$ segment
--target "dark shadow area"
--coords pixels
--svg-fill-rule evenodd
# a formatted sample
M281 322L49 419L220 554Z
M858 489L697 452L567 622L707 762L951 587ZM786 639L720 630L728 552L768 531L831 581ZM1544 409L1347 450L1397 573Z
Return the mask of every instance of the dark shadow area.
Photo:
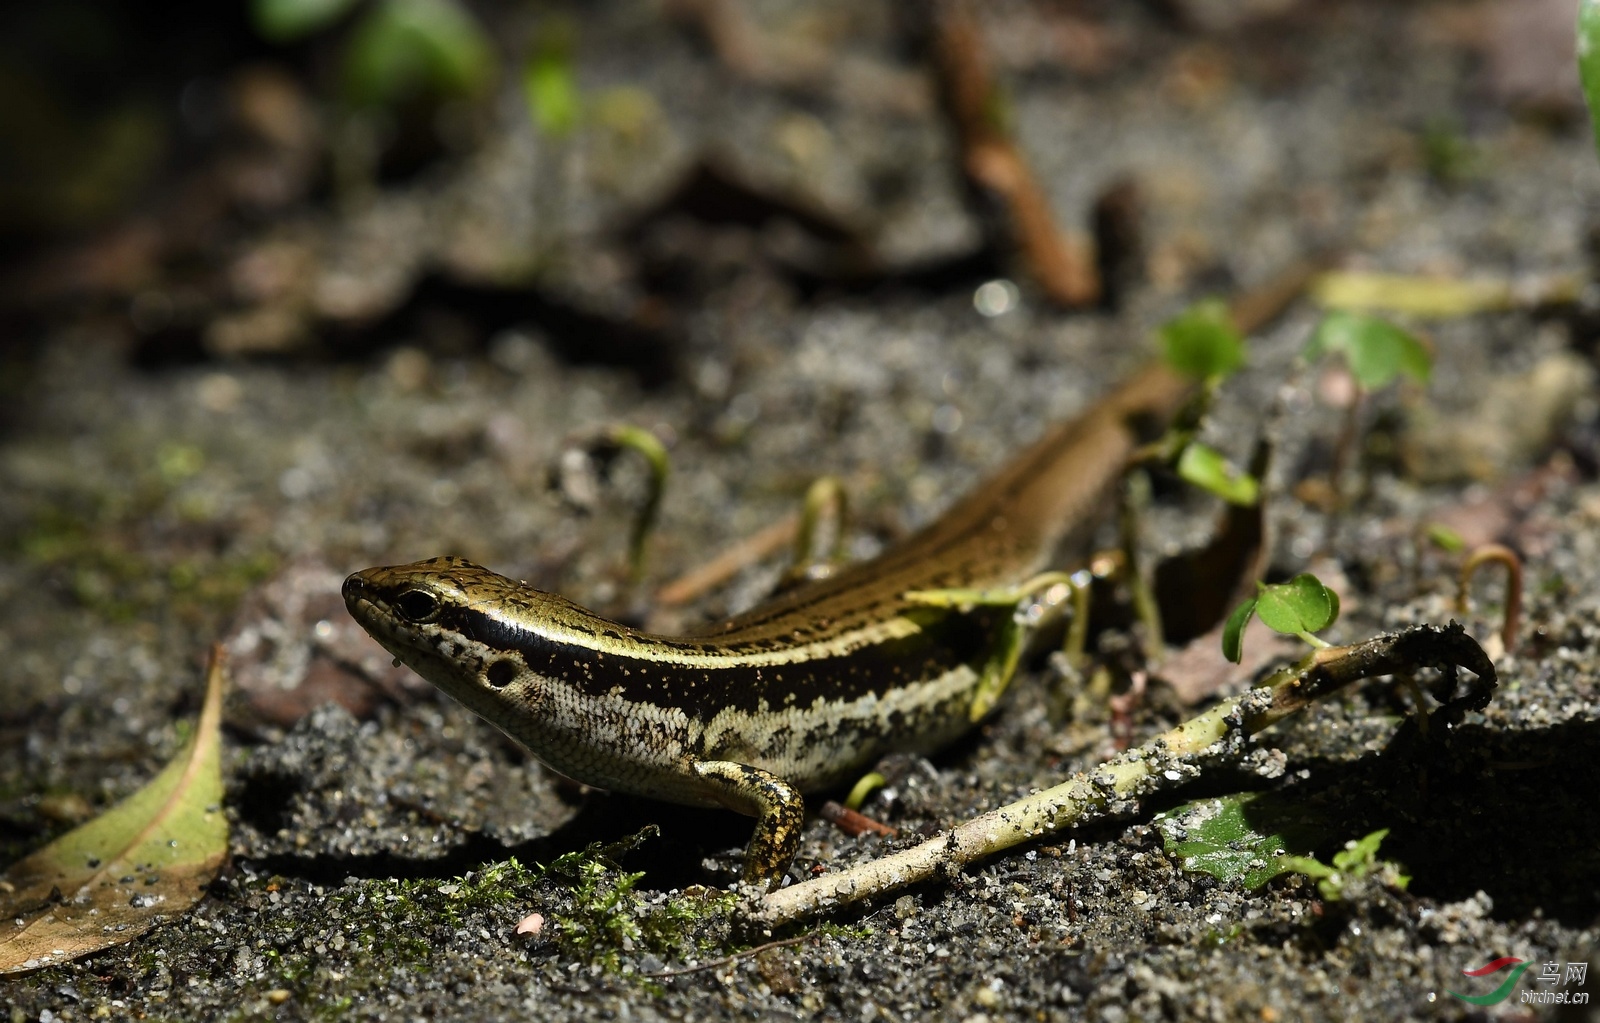
M659 826L660 836L647 841L640 851L624 857L623 867L645 871L644 887L661 890L709 883L701 861L712 853L743 846L750 836L751 819L727 811L681 807L638 798L597 793L566 823L551 833L524 842L508 844L480 831L462 830L460 840L443 856L421 858L385 853L350 856L303 856L284 854L244 859L265 872L336 886L349 877L418 879L455 877L480 866L514 857L523 862L547 864L564 853L579 851L594 843L609 845L635 835L645 824ZM259 789L241 799L241 806L254 796L263 797L255 812L269 812L274 793ZM288 797L276 793L286 810Z
M1379 851L1380 858L1400 863L1411 879L1409 894L1438 901L1461 901L1481 890L1492 898L1496 919L1522 920L1536 911L1572 927L1589 927L1600 913L1600 772L1600 722L1572 721L1546 729L1509 732L1474 724L1461 725L1445 737L1423 738L1408 720L1382 751L1354 762L1294 765L1311 769L1312 781L1279 791L1276 809L1302 802L1329 836L1312 853L1325 863L1348 842L1382 828L1391 829Z
M819 241L864 251L865 241L854 227L829 211L795 197L757 187L713 160L704 160L689 170L676 187L622 228L620 234L624 241L635 245L660 223L676 215L682 215L710 224L738 225L761 228L775 221L787 220Z
M738 850L732 862L737 866L754 827L752 818L725 809L689 807L623 794L592 791L574 815L552 832L524 842L508 843L480 830L458 828L456 842L441 856L418 857L393 854L307 856L283 854L242 858L264 871L336 886L347 877L448 878L513 856L525 863L548 863L556 857L598 843L605 845L621 842L647 825L660 829L635 852L624 857L623 867L644 871L643 888L665 890L695 885L724 885L729 878L716 876L704 866L708 857ZM291 825L295 800L303 793L306 782L300 775L263 770L241 778L237 793L230 801L244 821L268 835ZM948 763L975 756L985 737L974 729L940 753L935 762ZM808 795L807 806L813 812L827 799L843 799L846 789ZM1123 825L1110 822L1107 834L1115 834Z
M1600 906L1600 721L1570 721L1545 729L1509 732L1477 725L1461 726L1445 746L1425 744L1415 764L1375 763L1371 783L1378 791L1390 793L1399 816L1384 850L1410 869L1413 895L1459 901L1482 889L1494 899L1494 916L1506 920L1523 918L1536 909L1572 927L1592 926Z

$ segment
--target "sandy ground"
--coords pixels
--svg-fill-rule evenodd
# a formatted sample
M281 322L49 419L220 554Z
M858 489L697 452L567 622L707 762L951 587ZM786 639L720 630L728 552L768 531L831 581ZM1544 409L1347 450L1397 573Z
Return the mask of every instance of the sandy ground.
M555 778L488 726L362 647L333 593L348 570L456 552L605 610L680 625L751 604L782 567L769 559L685 610L655 608L620 572L629 509L643 478L625 459L591 496L582 479L551 485L563 451L612 421L646 425L670 441L673 471L648 574L662 582L788 514L816 474L845 479L857 511L849 547L863 557L930 517L1049 421L1077 410L1144 357L1151 329L1198 297L1256 287L1293 259L1337 244L1348 266L1467 279L1588 278L1600 169L1581 121L1513 113L1495 91L1494 50L1462 28L1460 5L1343 4L1235 35L1178 35L1138 11L1113 18L1110 69L1070 74L1029 64L1031 7L995 23L1016 133L1066 224L1118 177L1140 182L1150 271L1117 316L1056 313L1026 283L1000 316L975 310L976 279L860 291L795 272L783 231L693 223L654 235L668 265L691 253L693 307L652 338L664 352L613 358L605 338L512 317L485 337L462 305L394 319L371 351L136 364L150 337L127 314L63 316L6 395L14 408L0 442L0 664L0 860L14 859L143 784L179 745L178 720L195 712L205 648L227 637L239 662L224 735L233 863L192 913L83 961L0 982L11 1019L1232 1019L1590 1018L1584 1006L1531 1007L1519 991L1590 989L1525 981L1503 1005L1479 1009L1447 995L1493 988L1459 973L1506 954L1536 963L1589 963L1600 943L1600 815L1595 814L1600 698L1593 304L1417 323L1438 355L1430 386L1372 398L1369 481L1351 510L1335 519L1291 496L1326 467L1341 421L1338 375L1295 363L1318 312L1302 301L1253 340L1250 367L1229 385L1206 437L1239 458L1278 402L1274 573L1314 569L1346 593L1335 641L1451 617L1456 558L1421 539L1428 523L1447 522L1471 542L1508 541L1527 559L1527 621L1491 707L1433 743L1393 743L1411 699L1389 681L1366 684L1268 735L1254 760L1215 766L1165 803L1015 852L830 921L806 941L678 976L645 978L749 946L705 887L727 884L748 831L743 819L579 790ZM621 156L603 128L553 143L507 112L504 140L368 207L247 234L238 259L300 244L320 255L315 287L408 294L433 266L502 274L519 231L545 244L539 287L592 311L634 310L612 225L708 153L868 228L889 265L919 266L971 243L946 130L927 97L903 99L888 26L863 15L840 59L880 86L843 97L741 84L680 34L652 33L620 5L587 38L582 85L596 95L625 85L654 98L655 119ZM903 837L855 839L813 819L793 871L800 877L841 869L1099 762L1115 751L1108 714L1039 662L994 718L866 804ZM1293 874L1256 889L1180 869L1150 818L1175 802L1269 788L1320 822L1320 857L1379 827L1410 888L1358 886L1336 903ZM1215 516L1211 503L1176 490L1159 492L1146 541L1152 555L1198 542ZM1193 713L1160 682L1131 714L1137 742ZM580 854L659 825L613 868ZM1487 641L1499 590L1486 583L1471 628ZM512 933L531 912L548 921L538 936Z

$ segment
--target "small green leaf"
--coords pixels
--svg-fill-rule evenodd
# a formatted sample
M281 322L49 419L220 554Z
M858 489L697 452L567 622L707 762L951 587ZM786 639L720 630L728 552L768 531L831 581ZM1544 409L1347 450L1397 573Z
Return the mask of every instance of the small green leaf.
M1242 663L1242 649L1243 633L1256 609L1257 598L1251 597L1240 604L1230 615L1225 624L1222 639L1222 648L1225 658L1235 664Z
M274 42L286 42L303 37L330 25L355 5L356 0L252 0L250 7L253 22L258 32L265 38Z
M1584 0L1579 8L1577 38L1577 56L1583 90L1590 112L1596 143L1600 147L1600 0Z
M1336 593L1325 586L1313 575L1305 572L1286 583L1278 584L1259 584L1256 611L1264 623L1279 633L1304 636L1330 626L1338 617L1339 601Z
M1201 380L1225 378L1245 364L1245 353L1243 341L1233 323L1227 306L1219 300L1208 300L1196 304L1161 327L1159 333L1163 344L1164 358L1173 369L1185 375Z
M1278 864L1283 872L1290 872L1299 873L1320 881L1337 877L1337 870L1309 856L1284 855L1278 858Z
M359 106L393 105L421 94L446 95L472 95L484 89L495 71L495 53L478 21L454 0L382 0L358 25L345 56L344 78L348 100Z
M1298 801L1290 801L1276 794L1245 793L1192 802L1156 817L1153 823L1162 834L1166 851L1177 859L1184 870L1206 873L1224 882L1239 880L1249 888L1258 887L1285 870L1279 859L1287 852L1312 850L1328 832L1325 823Z
M1466 541L1457 531L1441 523L1431 523L1426 528L1426 535L1431 542L1440 548L1450 553L1460 553L1466 549Z
M1253 476L1236 468L1219 451L1197 442L1185 446L1176 466L1179 476L1229 502L1241 506L1253 506L1259 500L1259 483Z
M1349 842L1344 849L1332 856L1334 869L1359 875L1370 872L1377 864L1377 851L1390 830L1386 828L1374 832L1360 839Z
M1314 360L1330 353L1342 354L1359 384L1367 392L1385 386L1402 373L1420 382L1427 382L1431 373L1432 359L1427 350L1412 334L1381 318L1346 310L1335 310L1326 315L1317 328L1307 348L1307 357Z
M578 125L582 112L582 101L577 87L569 40L570 32L557 31L550 40L542 44L524 64L522 75L523 94L537 127L547 135L559 137L570 133Z
M1378 850L1390 829L1380 829L1360 839L1347 842L1344 849L1332 856L1332 867L1313 858L1302 856L1281 856L1278 862L1283 870L1304 874L1316 880L1319 892L1328 902L1338 901L1343 898L1346 883L1380 873L1380 882L1404 891L1411 877L1400 872L1398 865L1377 859Z

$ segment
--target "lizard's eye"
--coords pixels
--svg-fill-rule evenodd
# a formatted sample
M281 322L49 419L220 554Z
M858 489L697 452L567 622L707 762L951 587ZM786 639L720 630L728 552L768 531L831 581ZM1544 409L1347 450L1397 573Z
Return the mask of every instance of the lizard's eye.
M439 605L437 599L426 591L413 589L400 594L393 602L393 607L400 616L410 622L417 624L427 621L437 613Z

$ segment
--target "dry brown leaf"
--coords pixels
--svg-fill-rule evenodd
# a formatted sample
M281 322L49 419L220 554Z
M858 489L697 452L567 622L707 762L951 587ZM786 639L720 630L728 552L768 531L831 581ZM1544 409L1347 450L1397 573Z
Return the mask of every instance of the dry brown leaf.
M14 864L0 880L0 974L17 973L60 963L131 940L164 919L183 912L197 902L227 857L228 827L222 808L220 723L224 680L222 647L214 647L208 672L206 697L196 728L177 756L151 782L103 814Z

